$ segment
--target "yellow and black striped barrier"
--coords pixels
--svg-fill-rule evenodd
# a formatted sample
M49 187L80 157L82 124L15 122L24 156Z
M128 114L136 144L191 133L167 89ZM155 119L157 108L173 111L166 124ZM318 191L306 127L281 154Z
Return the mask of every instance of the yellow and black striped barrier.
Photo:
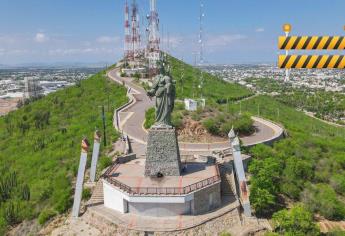
M278 67L281 68L290 69L295 68L299 69L300 68L306 68L311 69L315 68L320 69L345 69L345 56L343 55L279 55L278 60Z
M278 46L280 50L344 50L345 48L345 37L343 36L286 36L280 36L278 40Z

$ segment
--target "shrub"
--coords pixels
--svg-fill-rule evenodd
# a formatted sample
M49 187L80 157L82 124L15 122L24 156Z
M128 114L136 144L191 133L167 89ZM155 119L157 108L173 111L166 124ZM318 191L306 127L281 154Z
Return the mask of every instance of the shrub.
M262 189L258 187L254 186L255 187L251 187L250 201L252 206L255 210L255 213L259 216L265 216L271 214L272 210L273 210L275 205L276 205L276 197L272 194L266 189Z
M144 125L145 129L147 129L151 128L151 127L155 122L155 108L152 108L148 109L145 113L145 121Z
M60 214L66 212L70 207L72 203L69 193L65 193L61 195L61 196L58 200L54 206L54 209L60 213Z
M345 204L338 199L336 193L329 185L325 184L321 184L311 185L311 184L303 191L301 199L305 204L312 212L320 214L326 218L332 220L341 220L345 218Z
M112 158L105 156L103 156L99 159L98 168L101 172L102 171L106 168L110 166L111 164L112 166L113 161L112 163Z
M335 189L335 191L341 194L344 194L345 192L345 172L340 173L342 174L334 174L331 178L330 182L331 186Z
M44 225L45 223L56 215L56 212L51 209L45 209L39 214L38 221L40 225Z
M172 125L177 128L178 128L182 127L183 123L183 117L181 113L173 113L172 116Z
M270 157L262 160L255 159L250 163L249 168L249 172L256 177L251 179L250 192L250 200L254 208L257 215L262 216L270 216L277 207L277 197L279 190L279 183L282 166L279 159Z
M211 118L207 118L209 119L204 120L202 123L204 127L205 127L208 132L214 135L218 135L220 132L218 125L215 119Z
M7 223L5 219L5 218L0 215L0 235L5 235L5 234L7 230Z
M194 111L191 115L191 118L196 121L200 121L201 119L201 115L199 113L195 112Z
M136 81L140 81L139 80L141 77L140 73L136 72L133 76L133 77Z
M184 103L180 102L177 102L176 100L174 109L175 111L184 110L185 106Z
M274 227L274 231L284 235L305 236L316 236L320 234L320 230L314 222L312 213L307 210L303 205L297 205L289 210L283 210L278 212L273 215L272 219Z
M90 189L88 188L84 188L82 194L82 199L85 200L89 200L91 198L92 194Z

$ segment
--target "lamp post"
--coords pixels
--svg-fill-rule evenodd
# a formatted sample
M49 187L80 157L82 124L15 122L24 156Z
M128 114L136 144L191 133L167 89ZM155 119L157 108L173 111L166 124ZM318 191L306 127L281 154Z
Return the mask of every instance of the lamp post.
M106 125L105 121L106 123L105 118L106 120L105 113L105 109L103 104L102 109L102 114L103 130L104 144L105 148L107 144L106 135Z

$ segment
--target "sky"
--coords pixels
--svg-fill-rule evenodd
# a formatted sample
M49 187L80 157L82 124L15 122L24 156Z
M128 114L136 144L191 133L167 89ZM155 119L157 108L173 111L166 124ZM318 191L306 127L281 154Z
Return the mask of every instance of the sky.
M55 63L59 62L70 63L74 62L91 63L99 62L106 63L114 63L123 56L124 15L124 0L0 0L0 64L47 63ZM281 26L285 23L289 23L293 26L292 35L344 35L345 15L345 0L207 0L203 0L205 7L204 29L205 47L205 62L212 64L271 63L275 63L278 54L277 43L278 36L283 34ZM162 38L162 48L175 56L193 64L195 55L198 51L199 13L199 0L157 0ZM145 17L148 12L149 0L137 0L140 10L143 32L146 27Z

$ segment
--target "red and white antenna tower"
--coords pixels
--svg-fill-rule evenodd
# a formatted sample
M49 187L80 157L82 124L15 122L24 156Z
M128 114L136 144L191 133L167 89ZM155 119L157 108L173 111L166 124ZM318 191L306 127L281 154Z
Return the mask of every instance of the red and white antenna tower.
M124 56L127 61L131 56L131 36L130 32L129 15L129 10L128 3L126 0L125 7L125 35L124 52Z
M132 4L132 12L131 33L131 37L132 49L131 47L132 53L132 60L140 55L140 27L138 17L139 19L138 9L137 5L135 0L134 0Z
M148 16L149 23L148 32L148 40L147 51L146 56L149 62L149 68L150 72L153 72L157 70L157 63L160 59L160 46L159 25L159 19L157 10L156 6L156 0L150 0L150 13Z

